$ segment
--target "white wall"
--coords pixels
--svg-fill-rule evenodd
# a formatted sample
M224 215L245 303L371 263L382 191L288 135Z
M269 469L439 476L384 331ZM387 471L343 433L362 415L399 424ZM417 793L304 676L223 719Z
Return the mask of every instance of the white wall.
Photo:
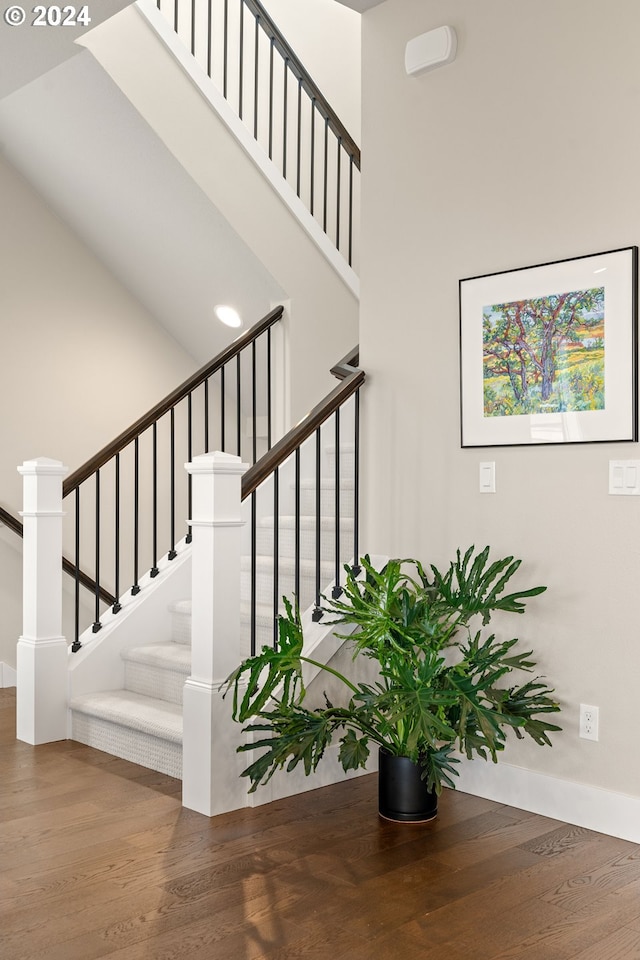
M535 648L541 670L554 681L563 707L564 733L555 737L553 750L518 743L506 753L509 763L548 775L640 797L640 763L633 745L637 720L637 680L640 670L636 597L640 578L640 499L608 496L608 458L638 458L637 443L464 449L459 448L458 281L462 278L636 244L640 237L640 129L634 121L640 74L636 47L640 18L637 0L618 0L615 19L601 0L511 0L449 0L445 7L437 0L390 0L363 15L363 197L361 283L361 358L369 380L363 395L366 517L362 541L370 551L446 563L458 546L491 544L496 554L512 553L524 559L520 584L548 584L548 593L531 601L525 618L512 617L507 629ZM417 79L407 79L402 65L407 40L447 22L459 33L457 61ZM600 705L600 742L577 738L578 703ZM497 494L478 494L478 463L496 460Z
M360 14L330 0L268 0L263 4L307 70L355 140L359 145L361 134L361 69Z
M0 446L0 503L15 514L22 508L21 480L15 468L26 459L44 455L61 460L73 471L195 370L196 364L140 306L51 211L7 162L0 158L0 200L4 226L0 233L0 321L2 325L2 376L0 380L0 404L2 411L2 442ZM13 588L20 582L21 553L9 545L7 530L0 541L0 595L4 597L0 634L0 660L15 666L16 625L21 619L20 591Z

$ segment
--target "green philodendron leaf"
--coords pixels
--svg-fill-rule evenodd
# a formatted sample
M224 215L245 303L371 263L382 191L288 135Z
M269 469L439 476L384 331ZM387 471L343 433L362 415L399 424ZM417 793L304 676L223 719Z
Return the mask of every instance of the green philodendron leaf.
M512 593L505 596L501 595L508 582L520 566L521 561L508 556L487 566L489 555L489 547L485 547L472 561L474 548L470 547L462 559L458 550L456 561L451 563L449 570L444 576L433 564L431 568L434 578L434 584L446 603L457 610L467 620L475 614L481 615L484 624L488 623L493 612L499 610L509 612L524 613L523 599L536 596L545 591L546 587L542 586Z
M368 743L368 737L364 736L358 737L354 730L349 730L340 741L339 759L345 772L349 770L353 770L365 767L370 754Z
M452 756L453 747L447 744L436 750L429 751L426 757L425 765L427 786L430 790L435 789L437 795L441 794L444 785L455 789L455 782L452 778L459 775L455 767L461 761L456 757Z
M505 721L518 728L515 733L521 738L525 733L540 745L552 745L548 733L561 731L561 727L544 719L540 719L538 715L560 712L560 706L551 694L555 691L537 677L522 686L498 691L492 690L490 692Z
M307 711L300 707L294 707L287 711L277 707L272 711L262 714L259 720L243 729L247 733L269 733L270 737L243 744L238 748L240 752L264 750L241 774L251 779L251 793L259 786L266 784L278 769L286 768L289 772L302 762L307 775L315 770L330 742L335 725L324 711Z
M283 597L287 613L286 617L279 617L279 635L276 649L264 645L259 654L244 661L223 683L224 696L233 688L233 718L241 723L260 713L278 690L280 702L286 705L301 702L305 696L301 658L303 647L303 636L299 613L287 599ZM246 690L240 699L241 687L246 683Z

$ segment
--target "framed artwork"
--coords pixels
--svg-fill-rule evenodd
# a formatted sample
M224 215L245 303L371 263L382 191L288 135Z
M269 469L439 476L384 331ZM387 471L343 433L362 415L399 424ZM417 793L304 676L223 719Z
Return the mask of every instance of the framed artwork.
M461 420L461 447L637 440L637 246L460 280Z

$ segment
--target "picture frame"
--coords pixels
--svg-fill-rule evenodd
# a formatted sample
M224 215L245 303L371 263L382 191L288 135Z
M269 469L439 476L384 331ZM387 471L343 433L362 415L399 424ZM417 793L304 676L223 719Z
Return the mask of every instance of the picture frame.
M619 249L459 280L461 447L511 446L539 444L638 441L637 404L637 302L638 246Z

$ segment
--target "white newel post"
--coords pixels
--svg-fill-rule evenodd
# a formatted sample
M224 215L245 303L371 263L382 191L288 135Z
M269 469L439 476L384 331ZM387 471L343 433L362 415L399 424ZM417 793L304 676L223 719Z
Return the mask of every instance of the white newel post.
M235 456L218 451L196 457L184 467L192 476L192 672L184 687L183 784L183 805L208 816L246 806L246 784L238 777L243 766L235 748L240 742L240 726L231 720L231 696L223 700L219 690L220 684L240 662L240 569L242 520L241 515L241 479L248 466Z
M67 739L68 644L62 633L62 480L69 470L60 462L45 457L24 462L17 470L23 477L23 630L17 645L17 738L32 745Z

